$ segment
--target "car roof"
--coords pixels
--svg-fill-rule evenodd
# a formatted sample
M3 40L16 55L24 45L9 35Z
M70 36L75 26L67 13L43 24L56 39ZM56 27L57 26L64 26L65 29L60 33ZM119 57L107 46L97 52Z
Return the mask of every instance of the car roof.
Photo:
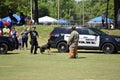
M69 25L71 26L59 26L54 28L57 29L72 29L70 28L74 27L82 29L85 28L83 29L87 28L87 29L91 27L83 26L75 26Z

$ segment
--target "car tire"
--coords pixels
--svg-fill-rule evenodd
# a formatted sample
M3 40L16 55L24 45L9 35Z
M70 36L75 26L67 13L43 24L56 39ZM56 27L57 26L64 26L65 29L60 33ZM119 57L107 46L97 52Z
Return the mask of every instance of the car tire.
M115 49L114 45L110 43L105 43L102 47L103 52L107 54L111 54L114 53Z
M8 49L8 48L7 44L3 43L1 44L0 45L0 53L3 54L7 53Z
M68 47L67 43L63 42L60 42L57 46L58 51L62 53L67 52L68 51Z

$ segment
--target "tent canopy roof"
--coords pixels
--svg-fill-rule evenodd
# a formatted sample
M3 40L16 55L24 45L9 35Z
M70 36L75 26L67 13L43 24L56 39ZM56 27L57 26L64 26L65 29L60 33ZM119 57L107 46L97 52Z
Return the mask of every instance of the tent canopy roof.
M62 19L60 19L59 18L58 23L65 24L69 24L70 22L66 20Z
M54 23L58 21L54 18L47 16L45 16L38 19L39 24L40 23Z
M13 16L18 20L16 21L20 22L20 16L16 14L13 14ZM9 16L6 17L2 19L3 22L7 22L10 18Z
M102 16L98 16L98 17L92 19L88 22L95 22L102 23ZM108 23L113 23L113 19L107 18ZM106 20L105 21L106 23Z

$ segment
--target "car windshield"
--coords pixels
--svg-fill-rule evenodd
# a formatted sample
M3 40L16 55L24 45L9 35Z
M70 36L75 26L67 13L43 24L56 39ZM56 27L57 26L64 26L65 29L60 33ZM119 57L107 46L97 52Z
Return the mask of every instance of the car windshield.
M93 28L92 29L93 31L100 35L109 35L104 32L100 30Z

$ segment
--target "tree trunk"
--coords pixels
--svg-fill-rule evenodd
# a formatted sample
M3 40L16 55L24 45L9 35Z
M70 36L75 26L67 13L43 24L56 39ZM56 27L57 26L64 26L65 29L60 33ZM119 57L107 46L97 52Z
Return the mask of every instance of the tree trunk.
M34 17L35 23L38 23L38 0L34 0Z

